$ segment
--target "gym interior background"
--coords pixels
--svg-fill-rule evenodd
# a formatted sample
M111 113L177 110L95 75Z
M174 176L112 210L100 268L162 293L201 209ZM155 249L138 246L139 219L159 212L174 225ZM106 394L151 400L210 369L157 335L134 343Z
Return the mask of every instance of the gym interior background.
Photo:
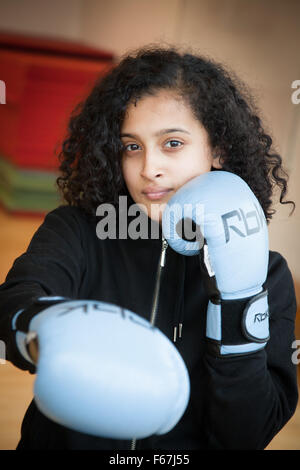
M293 216L289 217L289 207L275 204L277 211L269 228L271 249L280 252L287 260L294 278L298 304L300 297L300 251L298 246L300 222L299 208L300 198L300 164L299 160L300 142L300 91L300 30L299 26L300 4L297 0L195 0L87 0L0 0L0 37L15 35L14 42L29 36L31 47L36 47L38 42L48 48L54 40L58 50L68 53L74 50L92 55L93 73L104 61L106 66L128 51L150 43L178 45L211 57L233 69L250 87L265 123L278 151L283 157L285 167L290 176L288 197L296 202L296 209ZM24 133L25 120L20 122L18 131L7 133L3 107L10 105L9 96L17 107L21 94L15 83L19 77L17 71L29 65L20 59L21 65L15 64L11 72L16 93L10 95L10 82L6 84L6 101L0 99L0 283L2 283L15 258L25 251L33 234L43 220L43 212L56 203L50 189L52 173L49 165L31 167L26 152L20 157L9 158L13 147L13 140ZM32 397L32 388L34 377L1 360L0 369L0 449L14 449L19 439L21 422L25 411ZM270 444L267 449L300 449L300 407L294 416ZM44 142L52 159L55 149L50 146L45 136L48 123L38 128L28 128L28 133L34 133L36 141ZM6 58L2 55L0 43L0 79L4 82ZM298 318L296 326L296 340L294 347L300 349L300 331ZM24 105L23 116L32 111L32 106ZM48 191L46 195L40 190L48 184ZM37 107L35 122L41 121ZM298 351L291 346L291 356ZM64 122L62 118L60 125L63 133ZM293 357L300 359L300 352Z

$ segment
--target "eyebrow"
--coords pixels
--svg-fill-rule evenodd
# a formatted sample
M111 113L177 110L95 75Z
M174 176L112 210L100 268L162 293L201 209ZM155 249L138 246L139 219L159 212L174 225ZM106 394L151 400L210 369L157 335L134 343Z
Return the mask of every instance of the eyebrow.
M189 134L190 134L187 130L179 128L172 128L168 129L162 129L155 133L154 135L155 137L170 133L179 132L183 132ZM136 138L137 136L133 134L129 133L121 133L120 137L125 137Z

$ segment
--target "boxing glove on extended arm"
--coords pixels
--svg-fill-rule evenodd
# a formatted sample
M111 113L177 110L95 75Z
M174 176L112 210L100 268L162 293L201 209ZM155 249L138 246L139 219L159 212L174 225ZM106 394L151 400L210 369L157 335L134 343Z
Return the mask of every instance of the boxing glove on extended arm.
M39 356L37 366L37 375L34 387L35 400L40 411L52 420L72 429L92 435L121 439L144 438L152 434L164 434L174 427L184 412L189 399L189 377L184 361L172 343L163 333L141 317L130 311L112 304L90 300L70 300L59 297L44 297L39 299L29 308L16 314L13 323L19 334L19 347L22 354L30 361L25 345L33 338L37 337L39 346Z
M267 276L268 260L268 232L264 213L257 199L245 181L233 173L221 171L213 171L194 178L181 187L168 202L164 211L162 221L162 230L170 246L176 251L187 256L198 255L203 278L209 298L206 325L206 335L211 353L221 356L247 354L265 347L269 338L267 292L262 288Z

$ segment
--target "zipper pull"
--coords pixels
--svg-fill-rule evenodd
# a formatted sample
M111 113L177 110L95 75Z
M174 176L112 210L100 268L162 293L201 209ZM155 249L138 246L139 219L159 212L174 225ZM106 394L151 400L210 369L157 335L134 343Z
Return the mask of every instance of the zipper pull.
M166 252L168 245L168 243L166 239L164 237L163 240L162 249L160 265L162 267L166 266L165 265Z

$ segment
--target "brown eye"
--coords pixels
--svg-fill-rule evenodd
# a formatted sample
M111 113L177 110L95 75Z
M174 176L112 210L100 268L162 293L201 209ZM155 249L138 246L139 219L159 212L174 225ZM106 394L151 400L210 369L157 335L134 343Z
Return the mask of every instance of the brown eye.
M124 145L123 147L125 151L129 151L129 152L138 150L139 148L140 147L136 144L127 144L129 145Z
M166 141L166 146L170 148L175 148L179 147L183 145L182 142L181 142L177 140L171 140L167 142Z

